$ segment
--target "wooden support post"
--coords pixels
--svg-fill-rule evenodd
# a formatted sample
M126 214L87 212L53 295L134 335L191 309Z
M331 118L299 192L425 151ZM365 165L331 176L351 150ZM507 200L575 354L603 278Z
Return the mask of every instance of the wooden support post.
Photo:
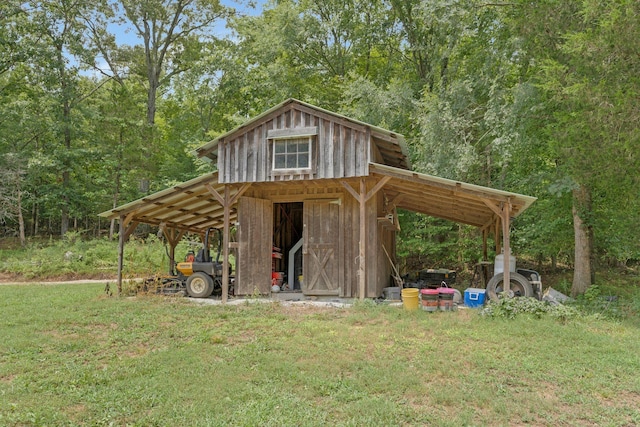
M364 300L366 293L366 254L365 256L367 231L366 226L366 182L364 178L360 178L359 210L359 262L358 271L359 293L359 299Z
M488 261L488 230L484 227L482 231L483 249L483 256L482 261Z
M178 230L174 228L163 228L164 235L166 239L169 244L169 274L174 276L175 272L174 268L176 264L175 259L175 249L180 241L184 234L184 230Z
M365 178L360 178L360 187L358 192L346 181L340 181L343 186L359 203L359 251L358 282L359 298L363 300L366 296L366 248L368 247L367 236L367 227L366 204L392 177L385 176L377 182L373 188L367 192L366 187L366 182Z
M511 198L507 198L507 200L499 203L493 200L483 199L483 201L496 215L495 233L496 253L503 252L504 259L503 264L503 269L504 291L508 293L510 290L510 257L511 253L510 246L510 220L512 208ZM500 251L500 228L502 232L502 251Z
M130 213L128 216L120 215L119 222L119 235L118 258L118 269L117 282L118 296L120 296L122 292L122 277L124 261L124 246L126 241L130 236L133 232L139 223L140 222L131 222L134 213Z
M223 232L223 254L222 277L222 303L226 303L228 299L229 289L229 252L230 230L230 189L228 185L226 185L224 199L225 203L223 207L223 219L224 223Z
M496 220L494 228L495 251L497 255L498 254L501 253L502 249L501 240L501 231L500 233L501 225L501 217L496 217Z
M125 225L124 223L125 219L125 215L120 215L119 222L119 233L118 256L118 261L117 284L117 288L118 296L121 296L122 292L122 279L124 251L125 235Z
M508 295L510 291L510 257L511 253L510 246L510 225L511 203L509 199L508 201L503 204L502 215L502 226L504 257L504 290Z
M232 197L230 193L231 189L229 185L225 185L224 190L224 197L209 184L204 185L210 193L223 207L223 243L222 288L222 293L221 297L222 303L226 303L228 301L229 289L229 263L230 229L230 212L231 206L235 204L242 195L251 186L250 182L242 186Z

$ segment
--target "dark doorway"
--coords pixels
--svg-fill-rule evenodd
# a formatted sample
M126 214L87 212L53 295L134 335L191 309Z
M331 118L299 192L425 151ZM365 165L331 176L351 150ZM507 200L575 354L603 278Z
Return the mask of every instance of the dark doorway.
M301 290L301 288L298 277L302 275L302 250L301 250L303 234L303 202L294 202L292 203L274 203L274 217L273 243L275 248L273 254L273 271L279 273L283 273L283 291L289 291Z

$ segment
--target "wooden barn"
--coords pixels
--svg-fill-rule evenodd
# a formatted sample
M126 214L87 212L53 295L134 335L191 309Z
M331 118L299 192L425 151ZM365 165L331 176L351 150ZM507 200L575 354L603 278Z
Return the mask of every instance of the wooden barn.
M490 233L496 235L497 249L509 254L509 221L524 211L536 198L412 172L402 135L346 117L294 99L289 99L197 149L195 155L210 160L215 171L100 214L120 221L120 282L124 242L140 222L159 226L169 243L171 258L175 258L175 247L186 232L201 233L213 226L223 231L223 300L227 299L229 254L233 253L236 259L235 294L270 294L272 271L285 272L288 285L308 296L326 296L367 298L380 296L384 287L391 286L396 234L399 229L397 209L405 209L478 227L482 230L485 244Z

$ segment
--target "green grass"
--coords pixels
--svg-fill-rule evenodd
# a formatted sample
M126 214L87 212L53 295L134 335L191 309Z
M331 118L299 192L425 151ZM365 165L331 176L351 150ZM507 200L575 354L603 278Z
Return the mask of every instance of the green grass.
M0 425L15 426L187 425L191 426L450 425L640 425L640 331L635 323L586 317L561 323L548 317L533 320L523 317L507 320L482 317L474 310L433 314L365 303L346 309L322 309L307 307L285 307L271 303L234 306L203 306L182 298L156 297L117 298L104 296L100 285L0 286Z

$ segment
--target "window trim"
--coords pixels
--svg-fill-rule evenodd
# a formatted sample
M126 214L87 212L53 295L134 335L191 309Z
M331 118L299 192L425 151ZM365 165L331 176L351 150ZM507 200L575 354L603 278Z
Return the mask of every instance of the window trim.
M295 136L290 136L285 138L281 137L271 138L272 154L272 172L276 174L299 173L309 173L313 168L313 157L314 147L313 143L315 135L297 135ZM299 140L306 139L308 143L308 162L306 166L302 167L288 168L289 167L280 168L276 167L276 144L289 141L294 139Z

